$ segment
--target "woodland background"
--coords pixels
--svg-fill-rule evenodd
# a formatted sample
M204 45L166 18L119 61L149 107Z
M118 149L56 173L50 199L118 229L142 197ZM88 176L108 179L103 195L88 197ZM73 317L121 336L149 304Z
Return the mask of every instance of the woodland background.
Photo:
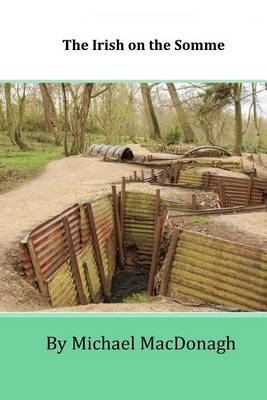
M220 146L239 156L244 152L258 153L258 162L262 163L261 153L267 153L267 83L171 83L39 83L14 82L0 84L0 191L7 190L15 184L35 175L48 161L65 156L75 155L83 152L87 143L100 143L115 144L157 142L167 143L182 142L190 142L199 145L207 143Z

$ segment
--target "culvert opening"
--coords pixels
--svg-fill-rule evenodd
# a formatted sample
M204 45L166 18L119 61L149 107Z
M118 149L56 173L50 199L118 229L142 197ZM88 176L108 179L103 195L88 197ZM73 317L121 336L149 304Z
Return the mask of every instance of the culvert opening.
M86 153L97 156L102 156L110 158L116 158L122 161L125 160L132 160L134 159L134 155L131 149L127 146L123 146L117 145L118 146L110 145L99 145L93 144L87 146Z

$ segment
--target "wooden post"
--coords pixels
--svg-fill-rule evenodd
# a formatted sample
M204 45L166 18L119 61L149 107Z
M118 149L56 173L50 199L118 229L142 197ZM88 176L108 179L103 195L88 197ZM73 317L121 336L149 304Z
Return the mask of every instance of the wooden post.
M151 169L151 182L154 183L156 181L154 173L154 169Z
M78 294L79 302L83 305L88 304L83 288L78 264L74 247L71 234L68 218L66 216L62 218L62 220L66 237L71 266L76 286Z
M196 195L194 192L192 195L192 209L195 210L197 209L197 206Z
M137 181L137 173L138 172L134 171L134 181Z
M117 234L118 248L119 258L120 268L124 268L124 254L122 241L121 228L119 214L118 197L116 191L116 186L114 185L113 184L112 189L113 202L115 221L115 225Z
M241 171L244 172L244 168L242 156L240 159Z
M154 225L156 225L157 219L158 215L159 217L160 211L160 200L161 202L160 195L160 189L157 189L156 191L155 208L155 214Z
M179 161L179 163L176 167L175 172L174 183L178 183L179 179L180 171L181 167L181 163Z
M98 267L100 278L101 283L104 295L104 296L107 300L109 297L109 291L107 286L104 268L99 244L96 230L94 217L91 204L87 203L86 207L88 215L91 231L93 240L93 244L96 258L96 262Z
M218 191L220 202L221 208L224 208L226 206L225 203L225 192L223 182L221 179L219 179L218 184Z
M156 225L154 235L153 249L151 265L149 277L148 284L147 292L149 296L153 296L154 285L154 281L157 270L157 264L160 245L160 242L162 231L163 226L164 218L163 216L158 216L156 221Z
M88 268L87 262L84 262L83 265L84 272L90 295L91 303L97 303L94 293L94 290L91 281L89 273Z
M206 189L209 187L211 175L210 171L208 171L206 175L204 187Z
M27 242L27 244L31 260L33 266L36 279L37 283L42 294L46 296L47 298L49 297L47 285L46 284L44 278L39 261L39 260L35 251L34 245L31 239L29 238Z
M121 195L120 212L120 217L121 235L122 241L123 243L124 235L124 226L125 212L126 194L126 182L125 177L122 177L121 191Z
M141 177L143 183L144 181L144 172L145 171L141 170L141 175L142 179Z
M167 252L165 264L163 268L164 268L164 275L163 275L159 293L160 295L165 296L167 292L168 285L171 271L173 264L173 262L176 251L179 235L181 231L176 229L172 232L172 236L170 244Z
M248 185L247 193L246 204L244 205L249 206L251 202L251 200L253 187L253 183L254 177L253 175L250 175Z

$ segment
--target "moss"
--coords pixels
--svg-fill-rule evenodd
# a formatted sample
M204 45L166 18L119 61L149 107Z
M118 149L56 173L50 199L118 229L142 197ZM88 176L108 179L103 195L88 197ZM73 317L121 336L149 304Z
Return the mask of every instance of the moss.
M150 302L152 298L145 292L140 293L134 294L125 298L122 302L125 303L145 303Z
M209 223L209 219L207 217L199 216L200 217L196 217L191 221L195 224L203 225L207 225Z

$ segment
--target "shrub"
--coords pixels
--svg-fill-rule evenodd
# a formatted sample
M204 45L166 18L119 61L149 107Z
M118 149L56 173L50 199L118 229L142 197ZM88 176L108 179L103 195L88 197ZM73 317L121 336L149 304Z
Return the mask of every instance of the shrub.
M165 137L168 144L169 143L180 142L182 137L182 131L179 125L176 125L176 126L170 129L168 133L167 133Z

